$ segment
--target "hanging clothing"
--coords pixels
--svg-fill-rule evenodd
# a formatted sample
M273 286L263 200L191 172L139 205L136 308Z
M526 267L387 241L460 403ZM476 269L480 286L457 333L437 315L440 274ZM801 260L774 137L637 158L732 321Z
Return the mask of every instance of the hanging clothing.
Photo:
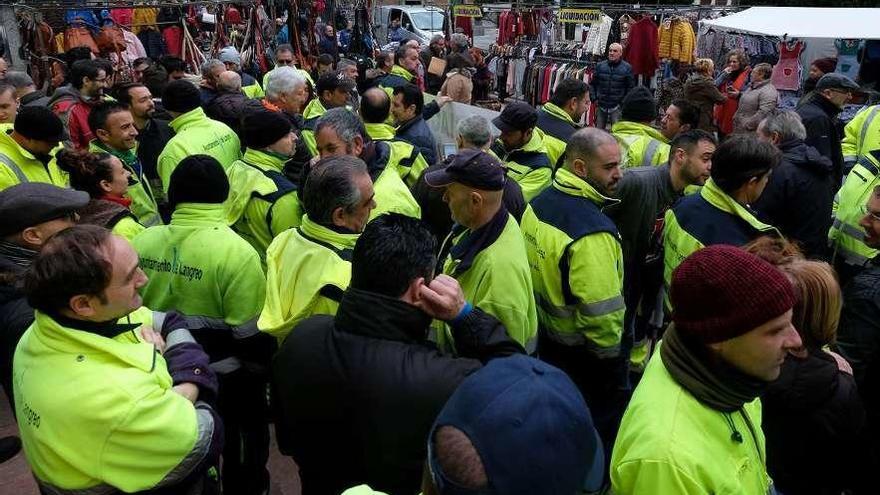
M633 74L648 77L652 77L659 65L658 48L658 27L650 17L645 17L640 20L631 26L629 34L629 40L624 51L624 59L632 66Z
M133 9L132 17L132 31L136 34L140 34L140 32L148 27L158 30L156 23L157 22L158 8L152 7L141 7Z
M586 40L584 44L584 52L598 56L605 55L607 45L613 22L612 18L606 15L600 23L592 23L586 36Z
M838 51L838 62L835 72L847 76L854 80L858 77L860 65L858 59L859 40L853 40L839 39L835 41L835 46Z
M778 43L778 47L780 55L779 61L773 68L771 79L773 86L778 90L784 90L795 91L800 89L800 85L802 69L799 60L800 55L804 49L805 45L802 41L798 41L792 44L783 42Z

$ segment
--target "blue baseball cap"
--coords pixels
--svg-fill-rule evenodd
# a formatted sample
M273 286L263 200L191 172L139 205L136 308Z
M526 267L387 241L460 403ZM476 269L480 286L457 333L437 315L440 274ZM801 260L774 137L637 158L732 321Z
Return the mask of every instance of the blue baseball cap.
M546 363L524 355L495 359L462 382L437 417L428 440L429 464L434 481L442 495L467 494L540 495L572 494L601 487L604 474L604 454L588 408L579 390L564 372ZM451 426L463 432L470 440L480 457L488 480L488 487L473 490L459 486L444 475L436 455L435 434L442 426Z
M452 183L459 183L471 187L487 191L499 191L504 189L506 178L504 167L498 159L486 152L478 149L467 149L456 155L445 168L425 173L424 180L430 187L445 187Z

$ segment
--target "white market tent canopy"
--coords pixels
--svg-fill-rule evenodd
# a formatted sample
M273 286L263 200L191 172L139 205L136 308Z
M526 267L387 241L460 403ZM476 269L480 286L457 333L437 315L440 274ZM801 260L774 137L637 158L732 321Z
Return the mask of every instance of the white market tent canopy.
M752 7L743 11L713 20L706 20L701 23L712 25L719 29L753 34L793 38L860 39L880 39L880 8L832 8L810 7Z

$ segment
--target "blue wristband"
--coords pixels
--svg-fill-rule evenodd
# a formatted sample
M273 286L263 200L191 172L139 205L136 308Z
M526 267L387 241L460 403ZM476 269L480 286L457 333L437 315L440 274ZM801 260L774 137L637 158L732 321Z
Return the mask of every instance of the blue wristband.
M470 314L474 307L470 303L466 301L464 307L460 311L456 317L449 321L450 324L454 324L458 323L462 320L468 315Z

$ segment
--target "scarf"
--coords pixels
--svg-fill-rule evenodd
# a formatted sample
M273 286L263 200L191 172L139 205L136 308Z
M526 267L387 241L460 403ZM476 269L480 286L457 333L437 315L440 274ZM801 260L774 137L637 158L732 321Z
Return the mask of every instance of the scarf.
M767 385L764 381L749 376L718 359L712 358L704 349L703 345L679 334L674 325L670 325L664 335L660 353L663 363L675 381L689 392L702 403L714 409L724 412L733 412L740 409L745 403L750 402L759 396Z
M25 268L29 267L38 252L12 243L4 240L0 240L0 256L3 256L16 265Z
M98 199L100 199L116 203L128 209L129 209L132 203L132 199L130 198L123 197L109 194L105 194Z

